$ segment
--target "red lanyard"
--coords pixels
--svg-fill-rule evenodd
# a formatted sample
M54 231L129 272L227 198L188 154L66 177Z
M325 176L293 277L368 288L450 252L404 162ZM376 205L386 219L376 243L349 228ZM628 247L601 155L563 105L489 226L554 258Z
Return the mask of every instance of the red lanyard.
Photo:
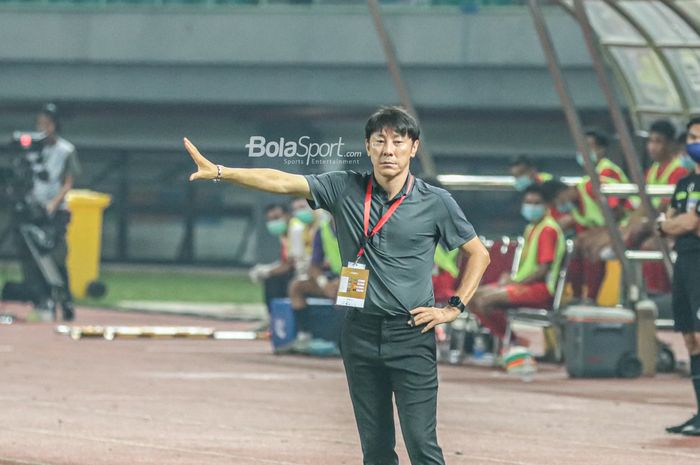
M362 240L360 248L357 255L357 260L364 254L365 246L367 240L377 234L397 209L409 193L413 183L414 177L410 175L407 187L404 193L401 197L394 202L379 220L370 233L369 231L370 215L372 196L372 179L370 178L367 185L364 206L364 236Z

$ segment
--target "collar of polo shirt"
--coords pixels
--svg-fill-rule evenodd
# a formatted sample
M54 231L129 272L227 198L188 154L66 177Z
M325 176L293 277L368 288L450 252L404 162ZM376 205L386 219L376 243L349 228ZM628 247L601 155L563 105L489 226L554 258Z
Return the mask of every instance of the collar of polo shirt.
M385 203L391 202L395 200L404 194L408 185L408 183L412 175L413 174L409 171L408 175L401 190L398 192L394 198L390 199L387 198L387 193L383 188L377 181L373 173L370 174L371 181L373 186L373 191L377 192L381 196ZM415 178L411 190L406 194L410 194L415 186Z

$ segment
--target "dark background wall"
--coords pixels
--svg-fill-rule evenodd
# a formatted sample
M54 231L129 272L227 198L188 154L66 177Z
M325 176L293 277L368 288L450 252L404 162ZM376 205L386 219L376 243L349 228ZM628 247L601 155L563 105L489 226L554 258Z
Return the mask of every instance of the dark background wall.
M42 8L0 6L0 142L15 129L32 128L36 110L46 101L58 102L64 119L64 136L76 144L85 170L78 184L114 195L114 204L106 213L103 256L108 260L248 263L271 256L260 221L262 207L274 197L232 187L186 184L191 162L180 145L185 134L216 160L234 166L264 166L301 172L359 167L338 165L292 166L270 158L249 158L245 146L251 136L262 135L269 139L309 137L314 141L333 143L341 137L348 151L363 151L362 130L366 117L379 105L399 102L366 6L308 6L270 5L263 7L197 8ZM439 173L478 174L505 174L509 158L520 153L531 154L544 168L557 174L577 175L573 147L526 7L484 8L477 14L463 14L457 7L384 8L386 24L393 39L407 84L421 117L427 146L435 156ZM610 126L579 31L573 20L558 8L548 8L547 15L569 83L586 125ZM467 192L454 194L480 232L487 235L514 234L520 229L517 195L507 193ZM12 154L4 148L5 160Z

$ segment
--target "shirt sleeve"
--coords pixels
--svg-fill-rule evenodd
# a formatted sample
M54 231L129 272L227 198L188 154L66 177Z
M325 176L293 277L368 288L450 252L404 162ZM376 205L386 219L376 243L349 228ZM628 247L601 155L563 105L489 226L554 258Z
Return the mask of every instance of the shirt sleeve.
M305 175L312 197L308 202L312 209L322 208L331 212L335 212L335 206L338 200L341 196L353 172L345 171L333 171L328 173Z
M311 263L318 266L323 266L325 260L323 247L321 235L321 231L320 229L315 232L312 247L312 252Z
M476 232L471 224L466 218L463 212L451 195L445 191L444 194L440 194L440 200L444 207L438 211L437 228L440 236L439 240L446 245L448 250L452 250L459 247L465 243L476 237Z
M64 168L62 175L62 179L64 179L68 176L73 176L71 177L76 178L81 174L81 169L76 150L72 150L67 156Z
M615 209L621 203L620 198L612 196L607 196L607 203L611 209ZM585 185L586 192L593 198L594 198L592 181L588 180ZM605 184L604 183L603 177L601 173L601 184ZM609 171L616 175L616 173L610 170L604 170L603 172ZM610 176L609 178L613 179ZM619 180L619 176L617 179ZM630 206L631 209L631 203Z
M558 232L552 227L545 227L540 234L538 242L538 254L537 261L539 265L553 262L556 256L556 249L558 236Z

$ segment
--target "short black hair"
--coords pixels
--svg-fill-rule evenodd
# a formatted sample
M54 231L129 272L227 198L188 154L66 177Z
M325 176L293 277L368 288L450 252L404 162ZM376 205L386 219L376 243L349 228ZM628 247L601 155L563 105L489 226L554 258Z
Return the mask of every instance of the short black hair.
M535 168L535 165L532 159L528 155L521 154L512 159L509 165L510 167L521 166L521 165L530 168Z
M39 114L48 117L53 123L57 131L61 130L60 129L60 120L59 116L58 107L53 103L47 103L40 110Z
M692 117L689 121L686 127L686 130L689 131L691 126L698 124L700 124L700 115L699 115Z
M420 128L416 119L401 107L394 106L388 107L381 107L370 116L365 126L365 139L369 140L371 135L384 129L389 128L400 135L409 137L414 141L420 139Z
M569 188L569 186L561 181L557 179L553 179L543 183L539 186L542 192L542 195L546 203L553 202L559 193Z
M541 185L537 184L531 184L525 189L523 193L523 197L528 194L536 194L540 196L544 199L544 193L542 188Z
M289 207L285 204L279 203L271 203L266 206L264 212L266 214L273 210L278 208L282 210L284 214L285 213L289 213L290 211Z
M668 120L664 119L660 119L653 122L650 127L649 133L656 133L661 135L665 137L669 141L674 141L676 136L676 129L672 123Z
M585 132L585 136L593 138L596 144L601 147L605 148L609 147L609 137L603 132L597 129L590 129Z
M688 132L686 131L682 131L676 138L676 143L680 145L685 145L686 143Z

